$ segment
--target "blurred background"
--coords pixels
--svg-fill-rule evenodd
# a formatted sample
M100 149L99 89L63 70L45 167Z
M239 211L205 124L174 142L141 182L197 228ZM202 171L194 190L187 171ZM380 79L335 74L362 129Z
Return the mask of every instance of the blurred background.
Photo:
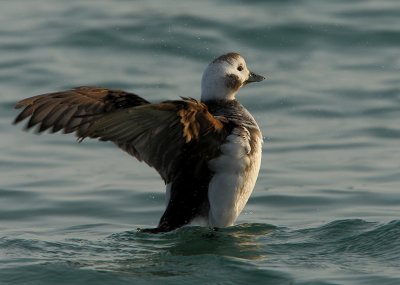
M0 284L94 284L157 283L214 282L220 284L250 282L274 284L399 284L400 224L400 2L396 0L318 1L313 0L151 1L106 0L90 1L13 0L0 3ZM111 144L88 140L78 145L73 136L53 135L38 136L21 131L23 124L14 127L11 123L17 113L13 108L17 100L30 96L85 85L122 89L136 93L152 102L184 96L199 98L201 73L213 58L232 50L244 56L250 69L267 77L266 81L243 88L237 97L256 118L264 134L263 159L259 178L253 194L235 227L211 234L205 229L184 229L167 235L151 236L136 233L135 228L155 226L164 209L164 186L155 171L125 154Z

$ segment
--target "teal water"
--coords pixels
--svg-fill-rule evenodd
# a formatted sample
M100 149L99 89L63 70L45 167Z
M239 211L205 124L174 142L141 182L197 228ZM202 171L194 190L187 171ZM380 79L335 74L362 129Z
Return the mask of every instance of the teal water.
M189 284L400 284L400 1L330 1L238 1L88 1L15 0L1 2L0 14L0 284ZM82 85L96 85L133 91L151 101L187 96L199 97L201 73L211 58L229 51L237 51L244 55L251 69L266 76L268 81L241 89L239 99L254 115L265 135L264 154L259 178L252 197L234 227L216 231L194 227L158 235L138 233L136 228L155 226L163 211L164 203L163 186L155 171L136 161L110 144L87 140L78 145L73 136L59 135L36 136L10 124L17 112L12 107L21 98Z

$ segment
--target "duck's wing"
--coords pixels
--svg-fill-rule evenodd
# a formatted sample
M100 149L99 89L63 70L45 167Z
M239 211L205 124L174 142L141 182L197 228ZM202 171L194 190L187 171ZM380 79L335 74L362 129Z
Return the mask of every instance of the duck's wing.
M200 152L200 146L205 147L204 154L215 153L221 140L227 133L224 118L214 116L208 112L206 105L194 99L186 98L175 101L167 101L156 104L149 104L149 102L134 94L120 91L82 87L67 91L42 95L25 99L17 103L16 108L25 107L15 120L15 124L30 116L27 126L28 129L38 124L38 133L51 128L52 133L61 130L66 133L75 132L78 137L82 139L88 137L106 141L111 141L138 159L155 168L166 182L171 181L180 161L186 157L185 148Z

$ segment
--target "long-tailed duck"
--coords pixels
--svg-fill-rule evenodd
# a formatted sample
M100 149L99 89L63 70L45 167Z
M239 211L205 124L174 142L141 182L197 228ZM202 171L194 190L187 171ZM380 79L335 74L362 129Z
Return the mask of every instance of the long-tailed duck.
M201 101L183 96L180 100L165 101L158 103L151 103L135 94L124 91L93 87L78 87L70 90L35 96L19 101L15 107L24 109L15 119L14 124L30 117L26 129L36 126L39 133L48 130L53 133L63 130L64 133L75 133L80 141L87 137L112 142L131 155L155 168L166 184L166 209L160 220L157 228L142 230L148 232L166 232L194 222L199 222L210 227L225 227L233 225L246 203L254 188L260 167L262 147L262 134L254 118L235 98L240 88L248 83L261 81L265 78L249 71L242 56L237 53L228 53L213 60L204 71L201 84Z

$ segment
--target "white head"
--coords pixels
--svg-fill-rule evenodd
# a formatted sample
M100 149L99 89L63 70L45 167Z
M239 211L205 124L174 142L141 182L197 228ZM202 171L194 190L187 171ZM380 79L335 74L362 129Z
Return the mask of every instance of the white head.
M241 87L251 82L258 82L264 80L264 77L253 73L247 68L246 63L242 56L237 53L227 53L215 59L208 65L203 74L201 86L201 101L214 100L231 100L235 99L235 96Z

